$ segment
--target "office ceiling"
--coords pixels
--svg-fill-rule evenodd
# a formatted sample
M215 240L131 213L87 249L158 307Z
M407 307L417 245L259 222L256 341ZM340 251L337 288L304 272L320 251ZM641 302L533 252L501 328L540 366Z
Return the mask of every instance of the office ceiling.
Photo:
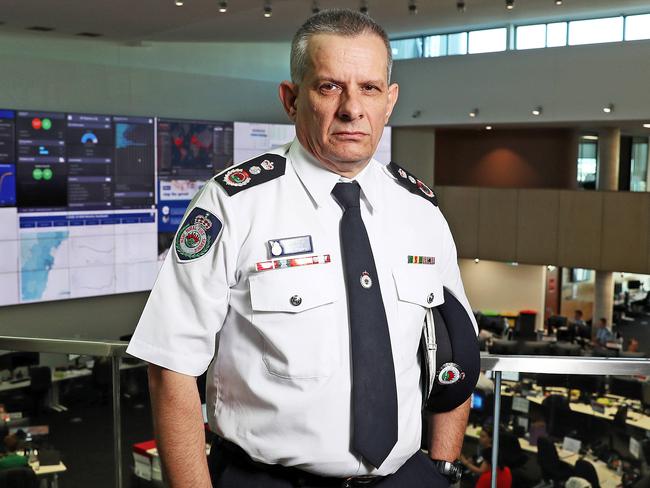
M36 26L55 29L38 33L45 38L74 36L82 32L101 34L100 39L118 42L135 43L143 41L206 42L241 41L289 41L297 26L310 14L313 0L272 0L273 16L266 20L262 14L264 0L229 0L227 14L218 13L218 0L184 0L185 6L177 7L172 0L3 0L0 12L0 33L36 33L25 29ZM408 0L367 0L371 15L386 27L391 37L407 36L411 34L481 27L512 22L523 22L624 14L645 12L649 10L647 0L564 0L563 6L556 6L554 0L516 0L514 10L505 10L505 0L465 0L467 8L463 14L456 9L456 0L417 0L418 15L408 15ZM359 8L361 0L317 0L321 8L336 7Z

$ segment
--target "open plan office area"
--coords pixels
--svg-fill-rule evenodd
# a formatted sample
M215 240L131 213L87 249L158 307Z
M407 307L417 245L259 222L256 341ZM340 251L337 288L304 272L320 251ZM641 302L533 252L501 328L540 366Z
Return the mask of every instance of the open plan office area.
M482 487L494 459L511 473L512 482L497 487L650 487L650 95L650 4L640 0L235 0L47 1L23 0L0 8L0 467L0 486L133 487L165 486L154 439L146 363L126 354L126 348L190 201L210 177L294 139L295 131L278 101L277 84L289 78L290 40L296 29L315 10L338 7L362 9L387 29L394 61L392 78L400 87L399 99L374 156L381 163L397 162L433 189L454 237L461 277L478 326L482 374L471 398L471 412L460 459L465 468L459 487ZM196 381L205 403L205 374ZM206 428L206 448L213 436Z

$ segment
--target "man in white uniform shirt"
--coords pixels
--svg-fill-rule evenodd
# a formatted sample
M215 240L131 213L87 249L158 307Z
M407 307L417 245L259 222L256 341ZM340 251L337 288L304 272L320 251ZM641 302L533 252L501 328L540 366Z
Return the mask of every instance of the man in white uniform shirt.
M384 166L372 158L398 96L398 85L389 83L392 60L386 32L367 16L348 10L329 10L313 16L299 30L292 45L291 80L280 83L279 96L297 131L294 142L226 170L207 183L191 204L157 280L127 352L150 362L149 379L156 437L168 483L174 487L211 487L211 470L215 487L372 486L389 487L448 487L462 443L469 407L464 396L457 407L430 415L429 458L420 452L422 398L418 352L425 313L453 295L468 318L473 341L475 323L461 283L453 240L431 189L397 165ZM208 423L219 439L212 447L210 470L205 457L205 438L196 378L207 369ZM464 374L459 366L449 362L438 377L451 384ZM351 269L359 260L364 262L359 271Z

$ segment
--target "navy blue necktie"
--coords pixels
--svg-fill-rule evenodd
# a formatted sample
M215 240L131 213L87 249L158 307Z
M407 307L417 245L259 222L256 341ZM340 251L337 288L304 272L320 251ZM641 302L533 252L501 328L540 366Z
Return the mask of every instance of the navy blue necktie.
M398 413L395 375L389 331L377 273L367 232L360 213L360 187L357 182L336 184L332 193L344 210L340 225L340 235L348 300L352 364L352 449L377 468L383 463L397 441L398 432L397 419Z

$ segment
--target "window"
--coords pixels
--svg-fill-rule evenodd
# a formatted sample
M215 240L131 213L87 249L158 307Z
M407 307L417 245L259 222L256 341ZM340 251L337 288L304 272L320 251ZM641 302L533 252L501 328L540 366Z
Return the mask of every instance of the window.
M567 42L567 22L559 22L555 23L551 23L547 25L547 34L546 47L555 47L566 46Z
M538 25L521 26L516 28L516 49L520 50L525 49L544 48L546 45L546 24L540 24Z
M597 162L598 150L598 144L597 139L593 136L588 136L590 139L581 138L579 145L579 149L577 165L577 178L579 186L586 189L595 189L596 183Z
M447 35L435 35L433 36L429 36L424 38L424 57L434 57L445 56L447 53Z
M623 40L623 17L606 18L574 21L569 23L569 45L575 45L590 44L608 42L615 42Z
M625 40L633 40L650 39L650 14L643 15L627 16L625 24Z
M472 54L492 52L505 51L506 49L507 37L507 28L498 28L496 29L479 30L469 32L468 53Z
M447 55L462 55L467 54L467 43L468 32L460 32L462 33L449 34L447 37Z
M393 59L397 60L402 59L422 58L422 38L416 38L396 40L390 42Z
M647 190L648 162L648 138L634 138L632 142L631 159L631 165L630 188L631 191L642 192Z

